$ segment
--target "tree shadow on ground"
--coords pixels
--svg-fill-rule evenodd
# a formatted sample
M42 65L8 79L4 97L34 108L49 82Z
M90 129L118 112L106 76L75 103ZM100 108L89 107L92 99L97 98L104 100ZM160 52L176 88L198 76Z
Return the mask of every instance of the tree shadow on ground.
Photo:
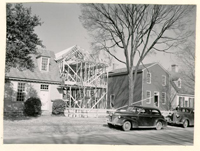
M33 117L35 116L31 117L33 116L18 115L6 115L5 117L4 115L4 120L11 121L15 121L28 120L39 118L41 116L37 116Z

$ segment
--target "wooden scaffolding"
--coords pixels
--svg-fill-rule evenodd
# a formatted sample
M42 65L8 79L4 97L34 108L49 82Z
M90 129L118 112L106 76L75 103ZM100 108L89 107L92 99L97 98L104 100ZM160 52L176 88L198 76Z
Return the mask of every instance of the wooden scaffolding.
M107 105L107 84L108 74L106 70L107 66L106 63L100 62L97 58L95 61L95 59L92 55L87 52L83 51L79 48L76 46L70 50L59 58L57 61L59 65L60 70L60 74L63 81L62 90L63 88L63 100L67 102L69 108L78 108L101 109L106 109Z

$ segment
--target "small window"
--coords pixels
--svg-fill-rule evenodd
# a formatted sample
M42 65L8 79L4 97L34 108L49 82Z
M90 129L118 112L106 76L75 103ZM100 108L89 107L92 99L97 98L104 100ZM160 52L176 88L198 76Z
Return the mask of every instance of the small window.
M40 90L47 91L49 90L49 85L41 85L40 88Z
M180 87L181 89L181 80L179 79L177 83L179 89Z
M146 91L146 95L147 101L145 102L150 103L151 103L151 91Z
M147 78L146 76L147 82L149 85L151 82L151 73L149 72L147 72Z
M48 66L49 62L49 58L43 57L42 57L41 70L44 71L48 71L49 65Z
M154 115L160 115L160 112L157 110L152 110L151 114Z
M164 92L162 92L162 103L165 104L166 102L166 93Z
M165 86L166 86L166 76L164 75L162 75L162 85Z
M18 83L17 96L17 101L23 101L21 102L25 101L25 83Z

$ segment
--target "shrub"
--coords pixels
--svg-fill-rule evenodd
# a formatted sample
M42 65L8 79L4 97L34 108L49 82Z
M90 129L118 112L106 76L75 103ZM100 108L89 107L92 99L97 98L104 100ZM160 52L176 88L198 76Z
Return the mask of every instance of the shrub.
M67 105L62 99L57 99L53 101L52 112L52 114L57 115L64 115L64 112Z
M24 104L24 114L28 116L37 116L41 115L41 102L39 98L35 98L34 97L27 99L27 100Z

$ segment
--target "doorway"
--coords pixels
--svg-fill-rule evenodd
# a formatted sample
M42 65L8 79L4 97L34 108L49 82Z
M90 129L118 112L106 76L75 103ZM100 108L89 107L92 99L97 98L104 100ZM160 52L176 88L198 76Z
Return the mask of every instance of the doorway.
M155 91L154 94L154 105L155 107L159 107L159 92Z

